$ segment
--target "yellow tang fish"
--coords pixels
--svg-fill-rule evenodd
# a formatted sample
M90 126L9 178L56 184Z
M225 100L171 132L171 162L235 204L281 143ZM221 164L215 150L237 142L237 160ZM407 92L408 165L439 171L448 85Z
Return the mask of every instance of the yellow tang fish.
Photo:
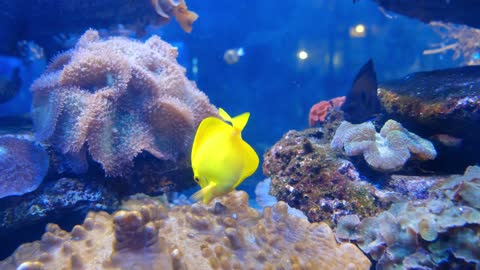
M195 181L200 185L201 190L194 194L193 198L197 200L202 199L204 203L208 203L214 198L226 194L234 189L246 178L254 173L258 167L259 163L258 156L252 147L242 139L241 132L249 119L250 113L244 113L238 116L231 118L223 109L219 108L219 114L224 120L214 117L206 117L200 124L194 139L191 156L192 167Z

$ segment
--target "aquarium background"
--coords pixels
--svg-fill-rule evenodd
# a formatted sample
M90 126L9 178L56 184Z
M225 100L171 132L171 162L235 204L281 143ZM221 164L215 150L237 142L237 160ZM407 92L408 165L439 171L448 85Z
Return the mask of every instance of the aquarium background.
M206 1L190 0L187 7L200 15L190 34L184 32L175 21L160 27L146 26L146 32L141 35L130 29L122 34L143 41L154 34L178 48L179 53L178 62L187 69L187 75L209 98L212 104L225 109L233 116L247 111L251 113L251 117L242 137L252 145L260 157L289 130L302 130L308 128L309 110L315 103L348 94L358 70L372 58L379 82L400 78L413 72L461 66L463 59L454 59L453 52L426 55L422 52L443 43L443 39L429 25L382 9L373 1L362 0L358 2L321 0L297 1L292 0L272 1L241 0L237 1ZM0 116L10 116L29 113L31 106L29 87L34 80L40 76L53 56L71 48L81 34L89 28L99 28L93 24L75 32L63 31L42 40L28 40L30 49L37 46L44 49L44 58L29 58L31 51L20 55L0 57L0 75L10 76L15 68L19 67L23 85L18 95L8 102L0 105ZM19 243L39 239L43 229L23 234L17 243L11 243L0 250L0 259L9 256ZM253 196L256 184L266 178L260 169L239 187ZM242 49L243 53L235 63L227 63L224 58L225 51ZM80 223L83 217L73 216L52 221L62 223L68 227ZM308 54L307 59L300 59L299 54L302 50ZM42 21L37 21L37 28L42 29ZM2 31L15 32L15 27ZM358 26L364 26L364 31L358 31Z

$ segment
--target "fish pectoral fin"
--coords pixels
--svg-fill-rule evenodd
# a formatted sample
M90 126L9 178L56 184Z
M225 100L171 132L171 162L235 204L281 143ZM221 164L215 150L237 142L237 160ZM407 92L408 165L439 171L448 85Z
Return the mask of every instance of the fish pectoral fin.
M194 194L190 197L196 201L204 200L202 201L206 204L210 202L214 197L214 193L215 183L211 183L205 187L202 188L198 191L194 193Z

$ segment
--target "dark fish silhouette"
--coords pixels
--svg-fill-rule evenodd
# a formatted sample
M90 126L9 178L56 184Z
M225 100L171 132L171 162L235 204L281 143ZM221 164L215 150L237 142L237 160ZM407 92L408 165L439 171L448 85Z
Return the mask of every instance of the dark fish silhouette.
M351 90L348 94L344 103L341 108L344 112L345 119L350 122L355 123L361 123L367 121L380 112L380 103L377 94L377 79L372 60L371 58L360 70L353 82Z

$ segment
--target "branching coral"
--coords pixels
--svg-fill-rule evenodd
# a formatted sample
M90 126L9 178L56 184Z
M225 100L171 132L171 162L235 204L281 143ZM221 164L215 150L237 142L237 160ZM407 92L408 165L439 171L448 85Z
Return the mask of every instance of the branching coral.
M480 64L480 42L480 30L475 28L461 25L455 25L450 23L432 22L430 24L435 32L437 32L446 44L441 43L439 48L426 50L422 53L427 54L443 53L450 50L454 51L453 59L456 60L461 58L465 64L472 65L476 65Z
M49 165L48 155L42 146L38 145L32 141L7 135L5 135L0 137L0 198L12 195L20 195L34 190L42 183L43 179L47 173Z
M331 143L332 148L343 148L347 156L354 156L362 154L370 167L379 171L395 171L400 170L412 154L419 160L427 160L436 158L436 152L432 143L414 134L409 132L399 123L393 120L388 120L377 134L375 128L371 122L362 123L357 125L344 121L338 128Z
M132 159L142 151L146 151L161 159L177 160L186 157L193 139L194 131L199 122L207 116L216 115L216 109L209 102L207 97L196 88L195 84L186 78L185 69L176 62L177 50L156 36L151 37L144 44L123 38L100 39L97 31L89 30L80 39L74 49L56 57L44 73L31 87L34 96L33 116L37 139L49 141L61 153L77 160L85 160L84 155L88 151L94 160L100 163L108 175L116 176L124 174L132 165Z
M186 269L359 269L369 269L371 263L366 256L351 243L337 244L330 228L325 223L313 223L288 215L286 203L281 202L270 208L265 208L263 215L248 207L248 197L245 192L235 191L208 205L198 204L167 209L154 204L146 205L135 211L119 211L113 217L103 212L89 214L81 227L76 225L70 233L61 230L57 225L49 224L41 241L23 245L10 257L0 263L0 269Z
M394 269L402 267L409 269L429 269L437 267L439 264L451 262L450 255L466 264L472 263L480 266L480 255L478 248L480 241L480 209L475 201L470 201L471 195L479 196L480 167L469 167L463 176L456 176L450 177L430 190L430 198L425 200L404 202L393 204L391 208L375 217L366 218L361 221L355 216L345 216L340 219L336 235L338 239L345 239L354 241L365 252L372 256L373 260L378 260L378 269Z

